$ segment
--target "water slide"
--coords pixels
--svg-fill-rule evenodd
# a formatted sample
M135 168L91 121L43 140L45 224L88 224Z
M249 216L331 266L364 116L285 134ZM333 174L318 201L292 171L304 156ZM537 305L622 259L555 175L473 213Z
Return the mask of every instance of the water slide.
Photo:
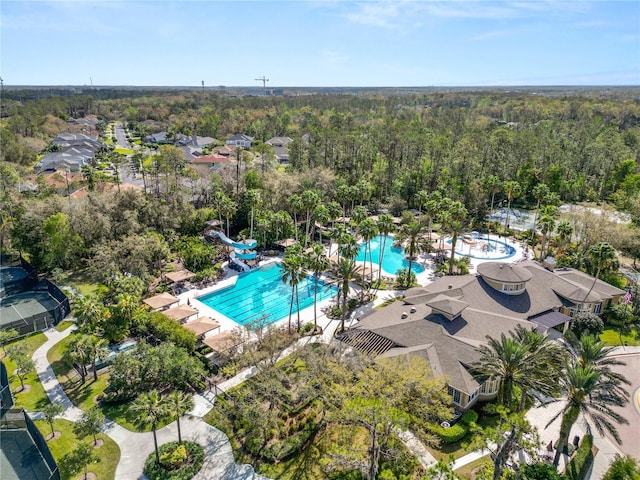
M230 260L244 270L245 272L251 269L243 260L252 260L257 257L257 253L255 250L257 246L257 241L252 239L246 240L242 242L236 242L227 237L223 232L217 231L208 232L208 235L221 241L226 245L234 248L234 251L230 255Z

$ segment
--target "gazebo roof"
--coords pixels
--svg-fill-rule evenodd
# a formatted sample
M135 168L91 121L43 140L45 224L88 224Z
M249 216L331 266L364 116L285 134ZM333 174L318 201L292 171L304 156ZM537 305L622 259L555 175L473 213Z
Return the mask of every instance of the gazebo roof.
M198 310L188 305L185 305L169 309L162 312L165 316L177 321L181 321L199 313Z
M243 343L241 339L237 335L230 331L227 331L204 339L203 343L210 347L213 350L219 353L222 353L231 349L234 347Z
M277 242L275 243L278 245L284 248L286 248L294 245L297 243L298 243L295 239L287 238L289 239L284 239Z
M220 323L208 317L204 316L191 321L184 323L182 326L192 331L197 335L201 335L210 331L220 328Z
M165 277L171 281L175 283L187 280L195 276L196 275L188 270L184 269L178 271L165 273Z
M167 292L162 293L143 300L144 303L155 309L167 307L179 301L179 299Z

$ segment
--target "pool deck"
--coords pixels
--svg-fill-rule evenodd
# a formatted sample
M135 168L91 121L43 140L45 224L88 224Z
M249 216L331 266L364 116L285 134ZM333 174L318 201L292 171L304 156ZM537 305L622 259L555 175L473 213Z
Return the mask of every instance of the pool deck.
M197 298L233 285L237 282L239 273L226 268L226 276L215 285L202 289L193 289L178 295L179 302L178 306L189 304L199 311L199 316L207 316L220 323L220 328L216 333L228 332L238 329L240 325L223 314L199 301ZM470 272L474 273L478 265L484 263L492 261L500 261L511 263L533 258L533 252L528 248L526 254L524 244L513 239L504 237L497 240L507 244L515 249L515 254L510 258L498 260L489 257L485 259L479 258L471 258ZM417 282L422 286L426 286L434 281L434 263L430 254L418 255L416 263L423 267L424 271L416 275ZM314 321L314 308L308 307L300 311L301 324ZM323 315L322 310L333 302L332 297L317 303L318 319ZM260 262L259 267L280 261L280 258L270 258ZM278 326L286 326L288 322L288 315L272 324ZM389 292L380 291L378 296L388 297ZM297 322L297 314L292 314L292 322ZM393 278L393 276L383 275L387 278ZM359 287L351 287L355 291Z
M534 257L533 251L522 242L510 237L499 237L496 235L489 236L489 242L496 240L514 248L515 252L511 257L505 258L492 258L490 253L485 253L486 258L470 257L456 252L456 258L470 258L471 264L470 272L474 272L477 266L483 263L492 262L516 263L522 261L535 258ZM445 236L445 242L452 238L449 236ZM482 252L472 252L476 255L482 255ZM457 242L464 242L460 237Z
M243 327L241 325L214 309L199 301L197 298L202 296L228 287L233 285L237 282L239 273L226 268L225 269L227 273L224 279L220 281L215 285L202 289L193 289L178 295L179 302L178 306L189 304L199 311L200 316L207 316L220 323L220 329L215 333L229 332ZM310 307L300 310L300 318L303 325L308 322L314 322L314 309ZM323 314L322 309L328 306L333 300L333 296L317 303L317 313L319 319ZM270 258L259 263L259 267L274 263L279 262L280 258ZM288 323L288 315L270 325L278 326L286 326ZM292 323L297 322L297 313L292 314Z

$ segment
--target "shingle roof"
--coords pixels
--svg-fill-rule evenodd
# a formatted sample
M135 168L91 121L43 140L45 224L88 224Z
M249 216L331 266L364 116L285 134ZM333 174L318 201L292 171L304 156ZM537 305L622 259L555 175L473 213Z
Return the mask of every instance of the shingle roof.
M589 288L593 282L593 277L570 269L554 273L545 269L536 262L522 262L514 269L506 269L506 278L515 281L527 281L526 291L519 295L508 295L493 288L480 275L446 276L438 279L428 286L406 290L404 302L394 302L380 310L373 311L364 317L344 335L350 345L359 350L388 357L406 354L420 355L428 360L434 373L446 375L450 385L466 393L473 393L479 385L466 368L480 358L476 348L486 343L488 336L494 337L514 330L519 325L529 329L537 328L543 331L567 320L567 316L552 310L563 306L563 296ZM594 290L598 296L625 294L620 290L597 281ZM453 320L449 321L442 313L454 316L459 313Z
M425 303L434 310L444 313L448 315L455 316L459 315L463 310L469 306L468 303L442 294L439 294Z
M508 283L520 283L529 281L533 276L531 272L525 268L512 264L501 262L486 262L478 265L477 267L477 271L482 277L499 282Z

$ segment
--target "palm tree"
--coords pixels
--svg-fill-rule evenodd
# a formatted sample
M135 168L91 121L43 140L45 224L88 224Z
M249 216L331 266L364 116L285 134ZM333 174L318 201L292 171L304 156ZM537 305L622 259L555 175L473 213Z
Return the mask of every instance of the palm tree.
M544 212L540 217L537 224L540 229L542 233L541 246L540 256L539 260L542 261L545 257L546 249L546 245L548 241L548 235L552 233L555 227L555 220L553 216Z
M354 260L349 258L341 258L337 263L333 265L329 271L329 276L333 279L337 286L338 290L338 296L342 296L341 317L341 323L340 332L344 332L345 328L345 321L347 309L347 301L349 290L349 286L352 281L357 281L360 277Z
M317 328L317 300L318 284L320 275L329 268L330 264L328 257L324 254L324 248L319 244L314 244L311 248L305 255L304 262L307 268L313 272L314 282L314 333Z
M160 396L157 390L153 390L140 394L130 407L131 412L135 414L135 422L142 427L150 426L153 433L156 463L159 463L159 456L156 432L157 425L163 421L169 414L169 405L166 399Z
M485 178L484 183L485 189L490 193L491 193L490 214L492 214L494 205L495 195L497 193L501 190L502 186L502 182L497 176L493 175L489 175L489 176Z
M182 444L180 421L180 417L194 408L194 402L193 397L185 393L177 391L173 391L169 396L167 404L170 410L177 423L178 439L179 444Z
M460 221L452 221L454 220L448 222L448 229L451 233L452 238L451 241L451 252L449 260L449 265L448 274L453 276L456 248L458 236L462 232L463 228L463 223Z
M343 237L348 233L346 227L343 223L339 223L333 227L329 234L331 239L336 242L337 246L337 252L338 260L340 257L342 241ZM330 248L330 255L331 253L331 246Z
M228 238L230 232L229 226L230 218L234 216L237 210L237 206L235 202L226 196L221 206L220 211L221 215L225 218L226 222L226 234Z
M91 348L91 337L87 335L74 335L69 341L65 347L64 352L68 356L72 363L77 363L79 366L79 371L83 384L85 383L87 374L86 365L89 361Z
M291 321L294 299L297 300L298 330L300 329L300 317L299 300L297 288L299 283L304 279L305 274L302 265L302 256L296 253L288 253L285 256L283 261L280 265L281 273L281 279L283 283L288 283L291 287L291 295L289 317L289 333L291 333Z
M423 225L419 222L414 220L408 224L403 224L397 236L397 241L405 245L405 253L407 253L409 261L407 278L411 278L412 266L416 255L423 250L423 245L421 241L421 237L423 229Z
M388 237L391 233L396 231L396 227L390 214L383 214L378 217L376 225L380 235L382 236L382 244L379 249L379 262L378 283L381 280L382 266L386 244Z
M353 260L357 257L360 248L355 237L350 233L345 233L340 240L341 245L340 246L339 252L342 257Z
M335 220L340 216L342 212L342 208L340 204L336 201L332 201L327 204L328 213L332 228L335 226Z
M73 302L74 303L73 314L80 329L85 330L91 330L93 325L95 325L98 316L102 305L95 296L91 295L81 296L75 298Z
M609 350L604 347L603 342L594 342L588 335L582 338L579 344L572 346L568 343L569 362L559 379L559 386L562 392L566 392L567 401L563 409L550 420L549 424L562 416L559 436L556 446L556 452L553 463L557 467L561 455L567 444L572 426L581 414L588 418L587 427L589 431L592 423L600 434L609 433L621 444L621 441L614 423L623 424L629 423L624 417L615 411L613 407L623 407L628 403L629 395L622 385L631 385L622 375L611 372L610 365L624 365L624 363L614 359L604 359ZM587 345L582 343L591 343Z
M93 373L94 377L94 381L98 381L97 369L96 365L98 360L104 359L110 352L107 348L107 341L104 339L95 336L91 338L87 348L92 365Z
M420 212L421 215L423 213L422 209L426 204L429 199L429 194L424 190L419 190L415 195L414 200L417 208Z
M250 215L250 233L249 238L253 239L254 220L255 210L260 204L260 191L256 189L249 189L245 194L246 203L251 208Z
M428 220L428 238L431 243L432 235L433 219L435 218L439 210L438 200L433 199L429 199L425 204L425 210L424 214Z
M223 210L224 210L223 206L229 198L221 190L217 190L213 196L213 204L218 214L218 218L221 226L223 223L222 221L223 217Z
M524 410L529 391L534 390L551 397L555 390L555 382L556 374L563 363L562 353L556 343L549 341L546 335L518 326L514 332L509 332L509 336L502 334L499 339L488 337L488 344L481 346L478 350L482 357L473 368L479 373L500 379L501 383L498 398L498 402L510 408L514 400L515 386L521 390L521 396L517 409L520 411Z
M567 240L571 241L571 236L573 232L573 228L570 222L566 220L559 222L556 230L561 241L563 245L567 242Z
M498 394L498 402L503 405L510 407L513 401L514 389L514 385L518 384L522 375L527 373L529 367L528 362L527 348L520 342L511 336L507 337L503 332L499 339L487 337L489 343L478 348L481 357L475 367L478 372L487 376L500 379L501 382Z
M322 204L318 204L314 210L313 214L314 226L314 231L316 221L321 227L325 227L328 222L329 222L330 218L330 213L328 208ZM320 240L320 244L322 244L322 234L323 228L319 228Z
M596 269L594 280L583 301L579 306L578 310L580 311L584 309L584 305L596 284L601 273L611 268L617 260L616 252L610 244L606 242L602 242L592 246L588 251L587 254L591 262L592 268Z
M351 213L351 222L353 226L358 227L361 222L365 220L368 216L368 212L364 206L359 205L354 208Z
M371 218L367 218L358 225L357 230L358 234L360 235L365 243L365 258L364 265L363 276L366 280L366 268L367 258L369 259L370 271L373 272L371 246L370 244L372 239L378 235L378 230L375 222Z
M306 190L302 193L301 198L302 205L306 213L305 238L305 247L307 246L309 239L310 227L311 223L312 213L318 204L320 200L320 198L317 192L313 190Z
M449 228L452 234L452 245L449 268L449 274L453 275L453 270L455 254L455 249L459 233L461 233L463 226L463 222L468 214L467 210L461 202L455 201L448 207L449 221Z
M528 352L531 372L527 372L527 375L522 378L520 385L521 391L521 397L519 407L519 411L524 411L526 404L526 400L532 390L539 392L551 398L556 392L557 388L555 384L551 379L557 378L561 367L564 363L564 356L559 344L556 342L549 340L548 336L536 330L530 330L518 324L513 335L520 343L526 347Z
M532 190L532 194L536 201L537 202L536 207L536 211L534 216L534 220L533 224L534 226L531 239L533 241L535 234L535 227L538 223L537 217L539 213L541 201L547 196L549 195L550 191L547 185L543 183L536 185Z
M295 240L298 241L298 228L297 213L303 209L303 201L300 195L294 194L289 197L289 207L292 213L294 218L295 236Z
M504 227L506 231L509 227L509 223L511 207L511 202L516 198L520 196L521 192L521 187L518 181L508 181L504 183L503 187L508 201L507 212Z

